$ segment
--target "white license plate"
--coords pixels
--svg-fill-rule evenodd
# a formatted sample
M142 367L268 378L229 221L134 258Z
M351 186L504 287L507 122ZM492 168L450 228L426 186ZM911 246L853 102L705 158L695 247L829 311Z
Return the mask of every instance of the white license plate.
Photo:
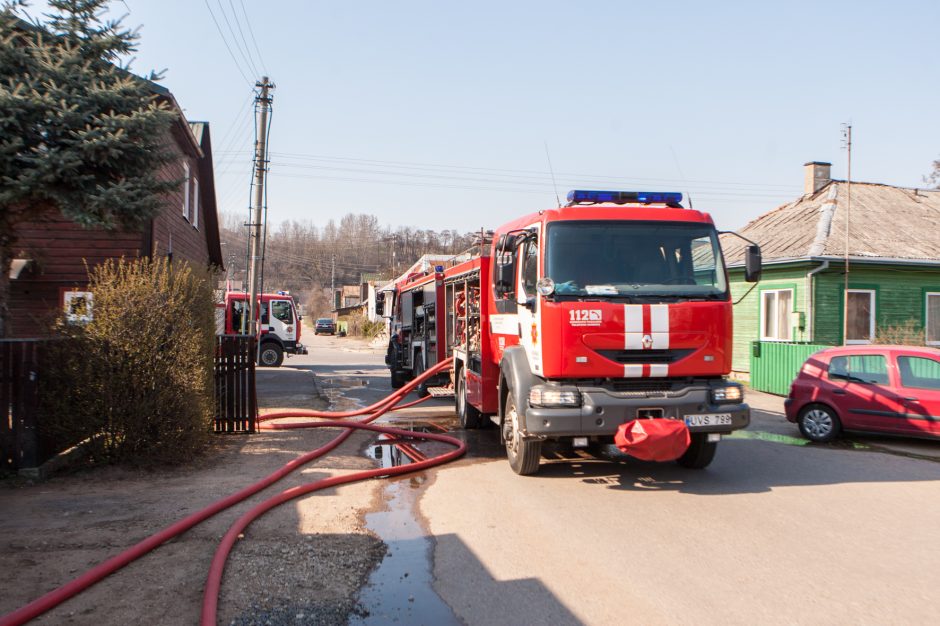
M730 413L718 413L715 414L685 415L685 424L692 427L708 426L732 425L732 417Z

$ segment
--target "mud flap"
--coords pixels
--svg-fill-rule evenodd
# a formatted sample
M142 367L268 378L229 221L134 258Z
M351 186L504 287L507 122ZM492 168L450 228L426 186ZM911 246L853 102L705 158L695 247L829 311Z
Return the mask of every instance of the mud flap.
M685 453L691 442L691 438L688 428L682 421L662 418L632 420L620 425L614 439L614 443L619 450L638 459L652 461L669 461L677 459Z

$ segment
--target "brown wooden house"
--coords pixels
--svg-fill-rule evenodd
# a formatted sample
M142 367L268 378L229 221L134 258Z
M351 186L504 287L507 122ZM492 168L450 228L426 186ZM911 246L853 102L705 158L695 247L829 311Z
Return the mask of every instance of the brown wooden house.
M9 337L32 337L44 334L47 321L74 301L81 301L88 283L88 269L111 258L167 257L200 266L223 266L219 234L209 124L205 122L188 122L172 93L153 83L154 92L179 115L169 131L171 142L180 157L160 174L166 179L181 181L175 192L166 195L163 210L140 231L112 231L85 228L64 218L21 224L17 231L16 254L10 271L11 285Z

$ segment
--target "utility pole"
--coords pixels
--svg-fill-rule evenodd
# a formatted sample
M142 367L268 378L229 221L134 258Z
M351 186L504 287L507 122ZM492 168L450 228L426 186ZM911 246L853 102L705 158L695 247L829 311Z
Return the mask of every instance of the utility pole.
M259 277L261 273L261 235L265 177L267 169L267 122L272 99L268 92L275 87L265 75L256 85L261 90L255 99L256 107L259 112L256 136L254 174L254 194L252 210L252 218L249 224L249 241L251 253L249 259L248 278L250 289L248 306L250 325L248 333L258 337L260 330L260 314L256 311L258 294Z
M845 221L844 277L844 299L843 322L843 345L847 345L849 324L848 318L849 306L849 265L850 245L849 233L851 202L851 160L852 138L852 128L851 124L845 124L843 130L844 137L843 141L847 154L847 173Z
M330 294L331 302L331 308L334 309L336 308L335 275L335 252L331 257L331 296Z

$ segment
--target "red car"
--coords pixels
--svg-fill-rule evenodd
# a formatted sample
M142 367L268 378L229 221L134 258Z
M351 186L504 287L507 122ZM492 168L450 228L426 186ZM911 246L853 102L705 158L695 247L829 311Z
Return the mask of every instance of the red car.
M940 350L907 346L860 345L829 348L816 353L807 360L792 385L785 406L787 420L798 424L802 434L812 441L825 442L837 437L842 430L886 433L923 437L940 437Z

